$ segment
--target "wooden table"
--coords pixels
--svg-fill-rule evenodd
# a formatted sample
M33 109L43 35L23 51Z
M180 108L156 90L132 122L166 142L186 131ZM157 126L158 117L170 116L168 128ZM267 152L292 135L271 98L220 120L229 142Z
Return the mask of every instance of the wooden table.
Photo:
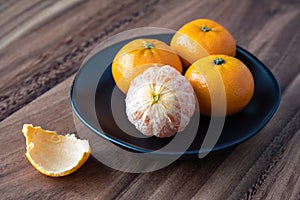
M299 36L300 6L299 1L289 0L263 0L247 1L233 0L223 1L219 0L183 1L149 0L145 1L125 0L121 1L71 0L58 1L50 0L0 0L0 71L1 75L0 90L0 143L1 149L0 160L0 199L192 199L300 199L300 130L300 100L299 96L300 80L300 59L299 54L300 40ZM282 97L279 109L267 126L254 137L230 151L202 160L198 159L175 162L167 167L151 173L131 174L114 170L97 161L94 157L90 157L83 167L73 174L62 178L52 178L42 175L31 166L25 157L25 139L21 132L22 124L29 123L41 126L46 129L55 130L60 133L76 132L69 100L70 85L81 63L90 50L98 43L122 31L138 27L153 26L176 29L185 23L195 18L209 18L217 21L229 29L236 39L238 44L257 56L274 74L280 85Z

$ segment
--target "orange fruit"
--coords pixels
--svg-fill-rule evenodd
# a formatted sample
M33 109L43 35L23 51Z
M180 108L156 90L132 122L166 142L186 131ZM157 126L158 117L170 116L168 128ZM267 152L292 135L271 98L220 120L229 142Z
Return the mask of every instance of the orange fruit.
M165 137L169 137L183 130L189 122L195 110L195 98L193 89L188 80L172 67L167 65L160 67L150 67L134 79L132 81L126 97L126 113L129 120L141 133L147 136Z
M194 90L197 97L201 113L205 115L211 115L212 107L212 97L217 100L217 104L214 104L214 113L217 117L222 115L222 106L226 106L226 114L231 115L240 111L249 103L253 95L254 89L254 79L249 69L238 59L227 55L212 55L203 58L192 64L190 68L186 72L185 76L190 82ZM223 92L225 97L222 99L221 93Z
M44 174L48 176L55 177L65 176L76 171L78 169L85 163L91 153L91 149L87 140L81 140L76 138L74 134L60 135L53 131L44 130L40 127L34 127L30 124L24 124L22 131L26 139L26 156L29 161L35 169Z
M148 68L153 64L164 65L169 65L173 67L181 73L182 73L182 65L181 61L179 57L168 45L161 41L154 39L137 39L128 43L121 48L116 55L113 61L112 66L112 74L118 88L125 93L127 93L130 83L134 78Z
M189 67L193 63L201 58L209 55L220 54L228 55L234 57L236 52L236 43L233 37L226 28L216 22L212 20L206 19L198 19L187 23L178 30L174 35L172 39L170 44L171 48L175 50L180 56L184 62L185 67Z

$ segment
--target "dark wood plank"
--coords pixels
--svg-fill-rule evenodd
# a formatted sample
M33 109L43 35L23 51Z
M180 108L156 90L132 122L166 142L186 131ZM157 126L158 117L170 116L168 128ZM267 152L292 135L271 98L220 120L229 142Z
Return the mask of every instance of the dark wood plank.
M96 1L75 1L66 3L59 11L31 26L18 37L9 36L14 39L0 50L1 93L0 102L1 117L0 128L0 144L2 148L0 156L0 191L2 199L115 199L277 199L299 199L299 166L300 158L298 149L299 139L300 100L298 92L300 85L299 30L298 26L300 18L299 5L297 1L241 1L234 0L222 2L218 1L163 1L163 0L140 2L126 0L121 3L114 4L104 1L100 4ZM178 161L161 170L143 174L132 174L116 171L107 167L91 157L85 165L75 173L63 178L50 178L40 174L29 164L25 157L25 140L21 132L22 124L29 123L62 133L76 132L68 97L71 81L82 60L97 43L122 30L142 26L158 26L176 29L189 20L204 17L217 20L231 31L240 45L249 50L262 60L275 75L282 89L282 99L279 109L267 126L254 137L232 150L201 160ZM57 4L51 1L31 1L23 8L21 1L12 4L6 0L0 7L5 11L14 6L21 14L25 9L30 10L19 17L10 11L7 18L0 18L0 40L8 36L2 28L9 26L8 34L13 34L14 30L20 30L17 25L22 26L22 17L27 18L24 22L34 20L38 16L44 16L41 11L53 8ZM60 6L66 2L60 1Z
M66 81L20 110L10 117L1 122L1 128L4 128L0 135L5 138L1 141L0 145L10 147L2 152L0 158L1 162L0 171L0 186L2 199L37 199L41 198L46 199L67 199L71 198L80 199L88 199L100 197L104 197L111 198L119 190L130 183L136 175L132 174L127 174L113 170L103 165L91 157L85 165L77 173L61 179L50 178L42 175L33 168L27 160L25 156L25 139L20 131L23 123L27 123L34 122L34 124L40 124L47 129L52 130L56 130L60 133L74 132L75 128L73 124L72 112L69 103L68 97L69 87L73 77L66 80ZM40 109L36 109L37 104L49 105L40 107ZM21 192L19 188L25 188Z
M49 4L39 2L29 4L27 12L31 13L27 22L30 26L18 21L19 17L15 19L12 11L8 16L9 24L14 23L20 29L24 29L18 37L8 35L0 36L0 40L7 41L6 38L13 38L7 47L0 49L0 72L3 78L0 84L0 120L4 118L49 89L75 72L88 52L99 42L111 35L130 28L148 26L155 26L176 29L186 22L196 18L206 17L217 20L231 31L239 44L252 51L259 48L257 40L263 39L263 44L267 41L265 35L271 35L269 29L273 23L272 35L280 34L282 30L290 29L290 34L297 33L293 28L298 18L295 3L286 1L242 2L221 4L217 1L213 2L209 1L191 1L187 2L177 1L170 2L161 0L142 2L138 3L128 0L110 6L107 1L81 1L77 0L70 3L58 2L54 4L51 0ZM288 23L284 26L276 26L276 22L284 21L291 19L294 23ZM18 10L23 11L22 2L15 5ZM0 26L1 30L9 29L5 23ZM257 33L265 23L265 32L261 31ZM49 16L45 13L49 10L53 13ZM41 8L40 12L35 12L36 8ZM282 52L273 52L272 56ZM257 37L254 41L251 43L253 37ZM241 18L242 13L247 13ZM287 45L281 45L282 49ZM247 26L242 25L247 22ZM44 7L45 4L50 7ZM252 26L252 30L248 29Z
M250 191L252 199L296 199L294 200L300 199L300 179L299 175L300 165L300 154L299 147L300 135L300 131L298 131L289 142L287 146L283 146L280 152L281 152L273 161L272 165L267 169L261 177L261 181L260 181L255 184L261 187L257 192L254 188Z
M3 48L0 48L0 71L2 78L0 85L0 120L4 118L52 87L76 72L80 65L83 59L96 44L110 35L115 34L123 30L137 26L142 26L147 18L160 2L153 0L145 2L138 2L131 0L108 4L111 1L85 1L82 3L78 0L67 3L65 1L56 3L33 16L27 22L28 25L22 23L17 25L20 30L16 31L17 36L13 34L0 38ZM9 45L4 41L10 40Z

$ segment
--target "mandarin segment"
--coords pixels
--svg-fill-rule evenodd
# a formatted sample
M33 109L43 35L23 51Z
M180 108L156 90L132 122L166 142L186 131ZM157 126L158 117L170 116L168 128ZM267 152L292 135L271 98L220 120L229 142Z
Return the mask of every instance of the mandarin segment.
M166 65L161 67L151 67L138 76L132 81L125 100L126 104L126 113L129 120L140 132L147 136L169 137L183 130L188 124L195 110L195 98L193 89L189 82L176 70L172 67Z

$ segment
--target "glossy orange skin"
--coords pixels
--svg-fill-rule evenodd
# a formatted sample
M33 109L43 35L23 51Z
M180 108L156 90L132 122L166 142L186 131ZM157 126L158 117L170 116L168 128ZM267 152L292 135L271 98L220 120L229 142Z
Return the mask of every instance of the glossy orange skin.
M232 115L244 109L250 101L254 92L254 79L249 69L238 59L230 56L222 55L212 55L203 58L194 63L186 72L185 76L190 82L194 90L198 100L201 114L210 116L212 113L211 95L214 95L217 100L217 104L215 104L215 116L221 116L224 114L222 106L225 107L226 115ZM221 64L215 64L214 60L222 58L224 62ZM222 91L225 97L222 100L222 93Z
M173 37L170 44L171 48L175 50L180 56L184 62L185 67L189 67L193 63L201 58L209 55L213 55L222 54L232 56L234 57L236 53L236 43L233 37L226 28L216 22L212 20L206 19L198 19L190 22L181 27Z
M181 73L182 73L183 69L181 61L178 55L168 45L161 41L154 39L137 39L128 43L122 47L116 55L113 61L112 66L112 74L117 86L125 93L127 93L130 83L135 77L154 64L157 64L158 66L165 65L169 65L173 67Z

